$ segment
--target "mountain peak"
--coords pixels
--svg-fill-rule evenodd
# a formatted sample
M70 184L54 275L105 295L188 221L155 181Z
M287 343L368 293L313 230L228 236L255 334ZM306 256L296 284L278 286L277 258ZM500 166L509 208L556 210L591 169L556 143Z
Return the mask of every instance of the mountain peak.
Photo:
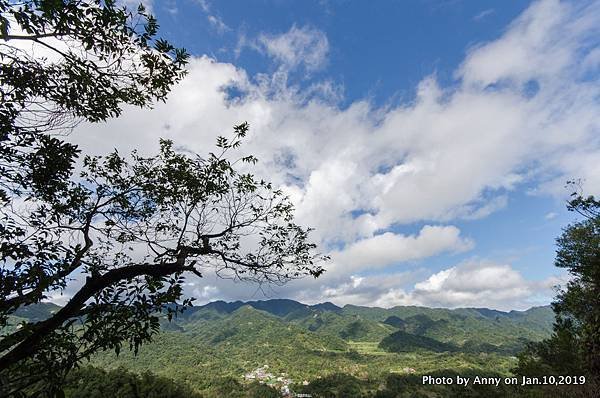
M322 302L324 303L320 303L312 305L309 307L313 309L325 311L340 312L342 311L342 307L340 307L330 302Z

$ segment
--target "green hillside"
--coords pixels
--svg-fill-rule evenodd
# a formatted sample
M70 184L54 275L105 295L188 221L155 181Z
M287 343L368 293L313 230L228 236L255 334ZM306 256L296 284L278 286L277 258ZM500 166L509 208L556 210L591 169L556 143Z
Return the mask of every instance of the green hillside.
M427 337L413 334L400 330L387 336L379 343L379 347L390 352L413 352L423 350L437 352L451 352L460 351L457 347L450 344L443 343Z
M125 368L139 374L150 371L159 376L184 382L208 398L225 385L243 385L248 383L242 376L266 365L273 375L285 374L298 387L304 381L342 374L373 383L385 380L391 374L422 374L448 369L467 371L507 374L517 361L513 355L528 341L541 339L549 335L554 315L548 306L522 311L503 312L485 309L436 309L419 307L369 308L348 305L342 308L329 303L310 306L290 300L269 300L248 302L215 302L189 309L169 323L166 318L161 321L162 330L152 343L142 346L137 357L127 350L118 356L111 352L100 353L91 361L92 365L107 369ZM43 305L19 313L19 319L43 319L58 307Z
M390 325L410 333L435 339L445 343L450 343L461 347L465 345L469 347L479 344L490 344L497 347L499 351L515 350L515 347L522 347L524 341L535 341L543 339L551 333L554 315L549 306L532 308L526 311L517 311L505 312L479 308L449 309L408 306L399 306L388 309L363 307L347 305L343 309L343 314L358 316Z

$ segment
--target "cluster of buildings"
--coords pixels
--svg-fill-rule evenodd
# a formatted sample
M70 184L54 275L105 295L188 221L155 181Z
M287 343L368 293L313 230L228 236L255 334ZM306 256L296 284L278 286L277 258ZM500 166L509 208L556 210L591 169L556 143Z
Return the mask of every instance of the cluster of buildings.
M279 373L279 375L275 375L269 371L269 365L265 365L243 375L244 379L249 382L256 381L262 384L265 384L280 391L283 397L289 397L293 396L290 386L293 382L293 380L287 377L287 373ZM303 384L308 384L308 382L304 380Z

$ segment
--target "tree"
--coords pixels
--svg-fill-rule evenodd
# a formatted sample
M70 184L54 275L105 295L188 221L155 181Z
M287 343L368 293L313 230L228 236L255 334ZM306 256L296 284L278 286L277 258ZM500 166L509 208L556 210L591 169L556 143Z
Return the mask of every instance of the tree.
M60 234L44 232L29 223L46 209L48 203L55 203L68 195L72 171L79 154L78 148L66 140L66 135L82 120L93 122L101 121L120 115L123 103L147 108L156 100L164 100L171 87L184 76L188 53L156 37L158 24L141 6L134 12L116 6L114 1L86 0L0 0L0 262L0 328L7 326L8 316L19 307L36 303L45 298L45 293L65 286L69 273L60 271L61 244L52 240ZM2 354L18 340L2 339ZM25 326L20 332L21 336L29 333ZM2 361L3 368L10 365Z
M568 210L576 212L582 216L583 220L573 223L565 228L562 234L557 240L557 250L555 266L568 269L571 278L564 288L560 290L553 304L553 309L556 315L553 336L549 339L529 346L528 350L521 354L517 373L546 373L550 370L561 373L577 374L583 372L600 379L600 202L592 196L583 197L578 183L569 181L569 185L576 188L567 206Z
M62 308L45 321L24 325L0 341L0 351L8 350L0 359L0 370L9 369L11 364L23 363L27 370L39 372L38 368L59 371L67 369L100 349L114 349L118 353L124 339L134 351L159 329L159 313L165 312L169 319L181 308L168 306L181 298L184 272L201 275L203 269L213 269L222 277L261 282L281 283L307 275L319 276L323 270L313 252L316 246L308 241L308 231L293 223L293 208L282 192L248 174L238 173L225 155L239 144L249 127L245 123L236 127L235 139L231 141L222 137L218 140L219 154L210 154L206 159L177 153L169 141L162 141L159 156L146 158L133 153L131 163L115 152L105 157L85 157L80 180L71 181L60 196L37 203L37 209L19 215L25 232L10 243L14 267L4 270L5 288L11 292L2 298L2 308L18 308L22 302L45 297L48 293L66 286L69 277L80 271L83 285ZM254 163L255 159L251 156L242 158L241 162ZM191 300L185 299L181 307L191 305Z
M0 148L0 324L0 394L57 392L67 371L98 350L114 349L118 354L124 343L135 351L159 329L159 316L170 318L193 302L182 296L182 285L187 274L201 275L208 268L223 277L264 282L281 283L307 275L318 276L323 272L313 243L308 240L309 230L293 224L293 208L284 195L268 183L236 170L239 166L248 167L257 161L251 156L228 159L248 131L248 124L236 125L233 140L221 137L216 142L220 152L203 157L178 153L170 141L162 141L159 154L146 158L134 152L128 157L115 152L104 157L83 157L64 134L82 120L94 122L118 116L124 103L148 108L155 100L164 100L171 86L183 77L187 53L156 37L157 23L141 6L135 14L116 6L114 1L37 0L18 2L0 0L1 63ZM68 287L76 290L65 306L45 320L14 325L14 311L39 302ZM23 49L20 42L29 42L51 54L44 58ZM81 159L81 174L74 174L74 164Z
M180 381L176 381L147 372L140 375L131 372L124 368L119 368L108 371L90 366L86 366L72 372L68 375L65 385L65 396L72 398L103 398L107 396L106 392L110 391L113 396L121 398L202 398L202 396Z
M592 196L584 197L581 193L576 191L568 205L568 209L579 213L584 219L568 226L557 240L558 249L555 263L557 267L566 268L572 277L553 303L553 307L559 321L568 323L574 335L580 341L586 370L596 377L600 377L600 202Z
M0 0L0 115L0 199L5 202L24 196L33 195L44 197L57 194L69 174L78 153L77 147L61 138L82 120L95 122L118 116L124 103L146 108L157 100L164 100L171 87L184 76L188 56L185 50L175 48L165 40L156 39L158 26L156 21L141 5L135 13L115 6L115 0L26 0L22 1Z

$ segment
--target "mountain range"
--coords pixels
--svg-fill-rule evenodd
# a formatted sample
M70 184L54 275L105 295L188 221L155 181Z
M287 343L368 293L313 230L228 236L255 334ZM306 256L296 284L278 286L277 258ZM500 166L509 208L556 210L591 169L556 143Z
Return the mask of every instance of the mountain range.
M537 340L547 337L551 331L554 318L554 314L549 306L535 307L525 311L514 311L506 312L484 308L468 308L450 309L409 306L399 306L387 309L383 308L348 305L341 307L329 302L312 305L308 305L288 299L274 299L262 301L234 302L214 301L202 306L192 307L188 309L173 322L173 326L182 330L198 328L197 321L224 320L239 314L239 310L246 307L269 314L282 324L293 325L322 336L338 337L346 341L379 341L397 331L402 331L411 335L422 336L463 347L478 343L487 343L501 350L505 347L512 347L526 341Z
M126 351L117 356L111 352L100 353L92 361L93 365L105 368L125 367L137 372L149 371L184 382L201 391L210 387L214 380L225 377L241 378L249 372L266 365L275 374L284 374L296 381L313 380L328 374L346 374L361 378L381 378L390 373L423 373L446 369L470 369L508 374L516 362L515 354L528 342L544 339L551 334L554 314L550 306L534 307L525 311L504 312L485 308L464 308L452 309L403 306L384 308L347 305L341 307L329 302L311 305L285 299L274 299L265 301L231 302L217 301L189 308L170 322L165 317L161 320L162 330L153 342L142 347L138 355ZM15 313L15 320L40 320L60 307L47 303L21 309Z

